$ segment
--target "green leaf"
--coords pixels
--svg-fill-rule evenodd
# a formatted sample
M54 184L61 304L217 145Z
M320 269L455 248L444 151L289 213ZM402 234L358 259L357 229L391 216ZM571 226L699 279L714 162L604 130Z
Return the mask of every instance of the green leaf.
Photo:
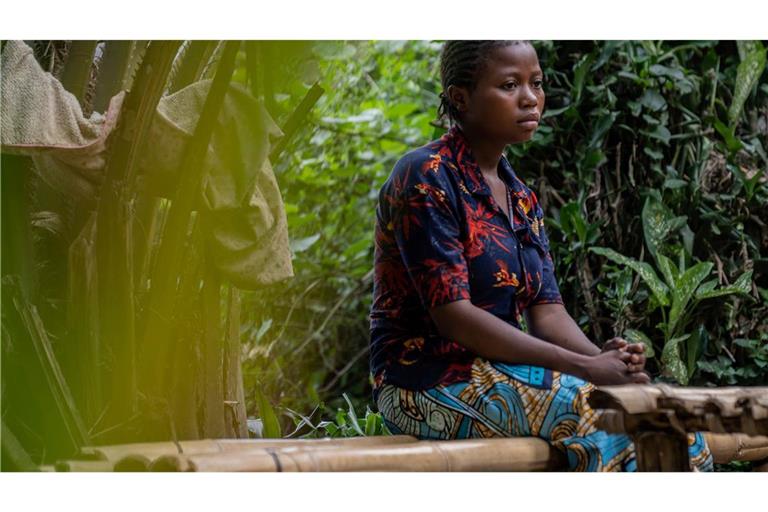
M290 247L293 253L299 253L304 251L311 247L314 243L318 241L320 237L320 233L307 237L295 240L291 240Z
M673 190L686 187L689 183L686 181L681 179L671 178L666 178L662 187Z
M654 259L658 259L657 253L662 246L673 227L673 219L675 218L670 210L660 201L656 198L649 195L645 201L641 215L646 246Z
M589 147L596 147L602 140L615 121L618 115L618 112L613 112L609 115L602 116L596 123L588 144Z
M670 335L674 334L677 324L683 315L688 304L696 289L701 283L710 273L714 265L710 262L699 262L684 273L677 279L674 287L672 287L672 306L669 313L669 323L667 331Z
M590 53L584 56L574 67L573 87L571 92L572 104L577 105L579 104L587 75L588 72L594 59L594 55Z
M645 134L652 138L659 140L666 145L668 145L671 138L671 134L669 130L664 125L658 124L653 132L644 131Z
M278 438L282 437L280 424L276 414L269 402L263 394L257 387L254 391L257 406L260 414L263 425L263 436L266 438Z
M733 128L727 126L718 120L714 120L713 125L716 130L723 138L726 144L727 149L731 152L734 153L741 149L743 145L739 139L735 136Z
M749 294L751 290L752 277L753 271L750 270L742 274L732 285L714 289L716 281L711 281L701 286L697 291L695 296L697 300L712 298L736 293Z
M657 258L659 269L664 277L667 285L672 289L676 288L678 275L679 273L677 268L671 260L662 254L658 253Z
M643 94L639 100L640 103L647 108L652 111L659 111L663 109L667 106L667 103L663 96L653 89L647 89Z
M734 130L743 109L744 104L753 89L757 83L766 66L766 51L758 41L748 44L752 47L745 54L737 69L737 73L734 90L733 99L728 112L729 127ZM740 48L743 52L746 45L742 44Z
M366 414L365 423L365 436L372 436L376 435L377 423L378 416L370 411Z
M703 346L705 339L708 335L703 325L700 324L688 339L686 344L687 366L687 371L689 378L692 377L696 369L696 363L700 354L703 353Z
M603 256L617 263L630 267L641 277L651 290L658 303L663 306L669 305L669 290L665 284L661 281L656 273L650 265L644 262L640 262L631 258L624 256L609 248L597 247L591 247L590 251Z
M665 344L662 352L661 359L665 369L673 376L678 383L682 385L687 385L688 381L688 373L680 355L680 343L690 337L690 333L668 340Z
M347 412L350 419L350 424L356 433L361 436L365 436L365 433L360 426L360 423L358 419L353 405L350 399L345 392L342 396L348 404L348 410Z
M647 358L651 358L655 357L655 351L652 342L649 337L642 332L634 329L625 329L623 333L623 338L632 343L643 343L645 347L644 353Z

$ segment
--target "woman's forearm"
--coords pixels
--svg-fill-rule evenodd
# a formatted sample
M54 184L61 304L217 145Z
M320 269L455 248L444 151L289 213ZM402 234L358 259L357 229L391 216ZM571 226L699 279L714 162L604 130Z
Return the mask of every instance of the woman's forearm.
M493 315L475 306L469 300L462 300L433 308L430 313L439 331L442 335L463 345L482 357L492 360L514 364L529 364L563 372L582 377L586 366L586 357L564 347L549 343L516 328Z
M529 308L526 312L526 319L530 333L536 337L577 353L591 356L599 354L601 350L586 336L573 319L562 304L541 304Z

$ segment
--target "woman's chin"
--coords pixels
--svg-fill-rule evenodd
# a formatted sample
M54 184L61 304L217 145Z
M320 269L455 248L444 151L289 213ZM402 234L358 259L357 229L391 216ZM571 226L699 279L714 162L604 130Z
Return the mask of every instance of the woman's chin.
M516 134L511 140L510 144L518 144L527 142L531 140L536 130L535 129L531 130L526 130L525 132Z

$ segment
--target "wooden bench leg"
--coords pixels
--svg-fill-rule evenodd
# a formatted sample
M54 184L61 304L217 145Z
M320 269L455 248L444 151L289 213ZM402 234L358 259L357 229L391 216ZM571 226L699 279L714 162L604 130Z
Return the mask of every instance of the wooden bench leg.
M635 445L638 471L645 472L687 472L691 471L690 467L687 437L678 433L656 432L639 432L632 437Z

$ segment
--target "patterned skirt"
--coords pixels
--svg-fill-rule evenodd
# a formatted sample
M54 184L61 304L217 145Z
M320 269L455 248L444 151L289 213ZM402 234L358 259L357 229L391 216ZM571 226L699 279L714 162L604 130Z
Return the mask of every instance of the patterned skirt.
M513 365L476 358L473 364L471 380L415 391L384 384L378 392L377 405L387 426L393 434L407 434L423 439L452 439L533 436L542 438L558 449L566 453L570 469L576 471L637 471L634 445L627 435L606 433L595 428L597 414L586 401L594 385L579 378L559 372L528 365ZM696 433L688 435L690 461L693 471L710 471L714 468L712 456L702 434Z

